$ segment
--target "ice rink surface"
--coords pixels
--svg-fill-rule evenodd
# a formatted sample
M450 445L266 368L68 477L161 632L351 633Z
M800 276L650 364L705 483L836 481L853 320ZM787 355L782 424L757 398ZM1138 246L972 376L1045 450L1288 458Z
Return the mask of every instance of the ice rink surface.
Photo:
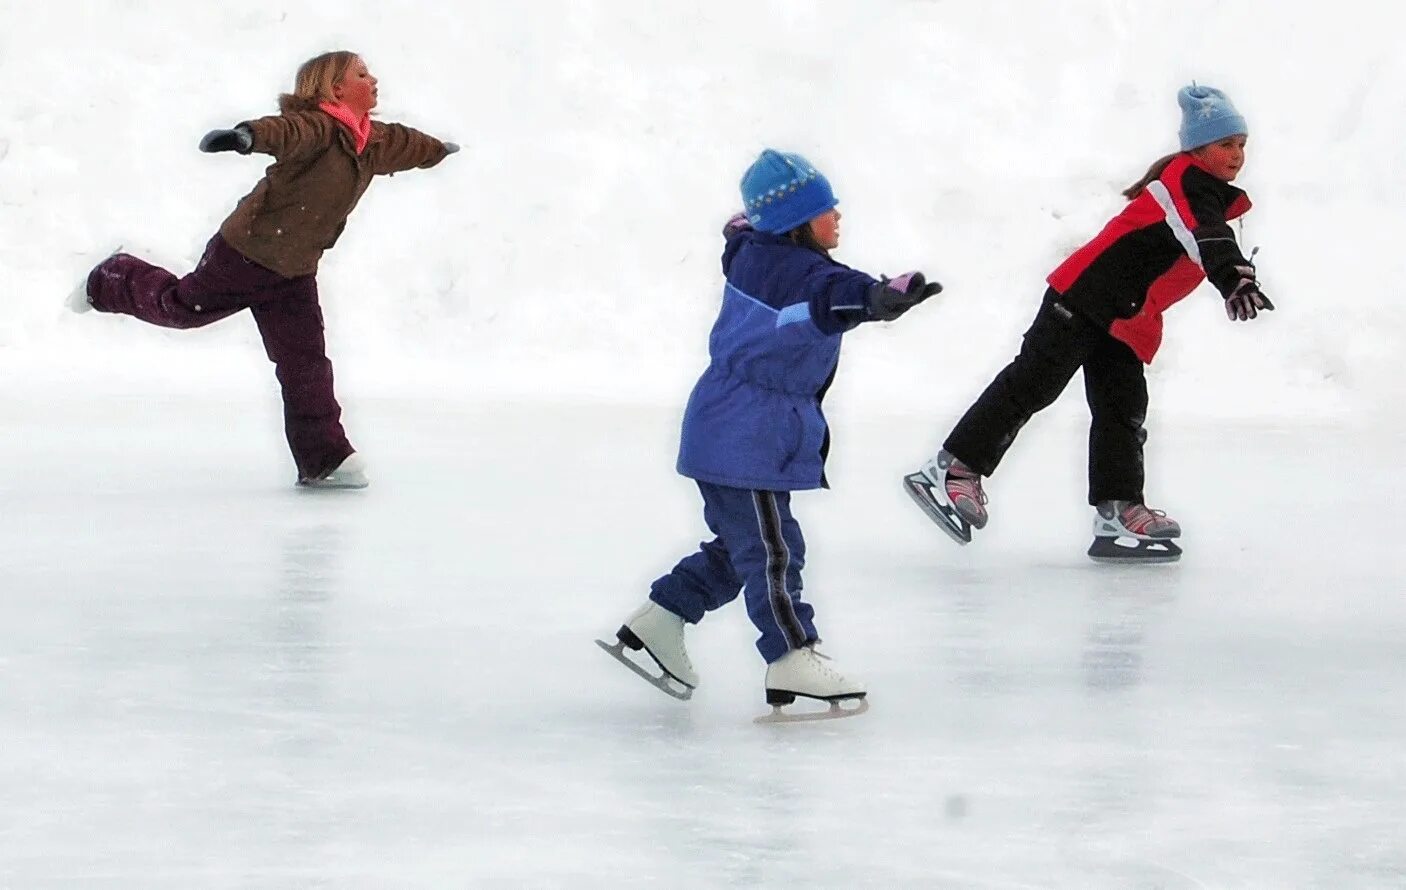
M1074 417L1035 420L989 487L993 522L969 548L957 548L908 503L898 480L937 445L947 417L887 416L838 422L830 492L797 495L794 506L808 538L807 592L836 663L868 680L873 709L860 719L762 728L762 666L741 604L714 614L688 637L703 684L689 704L666 699L595 648L703 532L696 493L672 472L677 408L370 400L349 405L349 430L373 469L373 488L361 493L300 493L278 435L277 401L37 398L5 403L0 443L0 887L531 887L1344 888L1406 885L1406 753L1404 561L1391 517L1402 496L1399 431L1197 423L1153 430L1148 498L1184 523L1186 555L1178 566L1111 568L1087 562L1081 431Z

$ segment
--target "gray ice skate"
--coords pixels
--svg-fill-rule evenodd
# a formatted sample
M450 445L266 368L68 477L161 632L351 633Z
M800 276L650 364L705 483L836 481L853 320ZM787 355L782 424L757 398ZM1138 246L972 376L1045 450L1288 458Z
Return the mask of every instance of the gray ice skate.
M1169 563L1178 561L1182 554L1181 548L1171 540L1181 535L1180 525L1162 511L1149 509L1144 504L1128 501L1103 501L1097 506L1093 526L1094 539L1087 552L1088 556L1096 562L1108 564L1126 564Z
M987 523L986 497L981 485L981 477L943 449L919 471L905 476L903 486L915 503L947 534L958 543L964 545L971 542L973 528L980 529Z

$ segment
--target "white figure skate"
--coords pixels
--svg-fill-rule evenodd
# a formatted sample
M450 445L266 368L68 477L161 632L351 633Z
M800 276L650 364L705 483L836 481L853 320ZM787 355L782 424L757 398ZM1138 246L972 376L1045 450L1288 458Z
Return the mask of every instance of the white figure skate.
M617 640L613 645L597 639L595 643L647 682L674 698L687 701L698 684L698 677L687 654L684 639L685 620L652 601L648 601L629 616L617 632ZM650 657L662 673L654 675L624 653L627 648L633 651L642 651Z
M316 478L300 478L297 485L311 489L363 489L369 486L365 462L358 453L352 453L339 466L323 476Z
M85 254L81 261L84 266L79 279L75 287L67 296L65 300L65 306L71 311L77 314L81 314L93 311L94 307L89 299L87 287L89 276L96 267L122 251L122 245L117 247L101 254L91 253Z
M785 723L844 718L856 716L868 710L865 685L860 681L846 677L833 667L830 659L812 645L791 651L767 667L765 683L767 703L773 707L769 714L755 718L756 723ZM830 706L827 711L801 712L785 712L782 707L793 704L798 697L828 702ZM845 702L855 702L856 706L844 707Z

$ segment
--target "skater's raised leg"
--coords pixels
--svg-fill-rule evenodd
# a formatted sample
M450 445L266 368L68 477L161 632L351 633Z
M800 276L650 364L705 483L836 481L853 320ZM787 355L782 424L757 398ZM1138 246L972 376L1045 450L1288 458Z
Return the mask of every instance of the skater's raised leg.
M700 682L686 651L684 633L687 624L697 624L707 613L736 599L742 588L742 581L736 574L726 547L720 537L701 543L698 551L683 559L668 573L654 582L648 601L628 617L617 633L617 644L600 644L647 680L675 697L686 698ZM625 648L646 653L665 674L659 677L640 670L639 663L623 657ZM705 493L704 520L714 533L718 532L717 506ZM668 679L683 685L687 694L682 694Z
M980 477L992 475L1023 426L1036 413L1054 403L1093 349L1108 336L1091 322L1059 302L1057 293L1047 291L1043 304L1025 335L1020 352L994 379L962 417L946 439L942 451L917 474L911 474L904 480L909 493L939 526L961 544L971 541L971 530L984 528L988 518Z
M708 488L700 484L704 505L704 522L717 538L700 543L698 551L682 559L670 572L656 580L651 587L650 599L692 624L700 622L705 614L735 600L742 590L743 582L735 570L732 557L722 537L724 524L718 512L726 505L726 501L710 494Z
M195 271L181 277L130 254L115 253L96 266L87 276L86 293L90 307L100 312L125 314L157 326L181 329L201 327L223 319L247 307L252 296L282 280L274 273L250 263L216 234L209 242Z
M981 476L991 476L1020 431L1033 415L1052 404L1062 392L1097 343L1107 339L1107 334L1057 300L1057 295L1050 291L1024 337L1021 350L1013 361L1001 371L955 426L944 444L944 449Z

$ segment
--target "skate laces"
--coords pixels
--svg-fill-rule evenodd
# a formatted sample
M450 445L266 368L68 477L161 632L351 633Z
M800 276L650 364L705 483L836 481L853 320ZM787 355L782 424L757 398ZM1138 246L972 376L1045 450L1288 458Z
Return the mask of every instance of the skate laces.
M684 623L680 622L675 635L675 640L677 644L677 653L683 664L689 671L693 671L693 666L687 651L684 630Z
M1130 503L1119 513L1119 519L1128 530L1139 534L1144 533L1146 529L1161 522L1167 522L1165 511L1148 508L1142 503Z
M831 657L820 651L814 644L804 647L815 659L813 663L816 669L830 678L836 680L843 680L844 678L835 670L826 663L832 661Z
M980 475L971 470L957 460L947 468L944 486L949 499L955 502L959 498L963 497L983 506L987 503L987 498L982 487Z

